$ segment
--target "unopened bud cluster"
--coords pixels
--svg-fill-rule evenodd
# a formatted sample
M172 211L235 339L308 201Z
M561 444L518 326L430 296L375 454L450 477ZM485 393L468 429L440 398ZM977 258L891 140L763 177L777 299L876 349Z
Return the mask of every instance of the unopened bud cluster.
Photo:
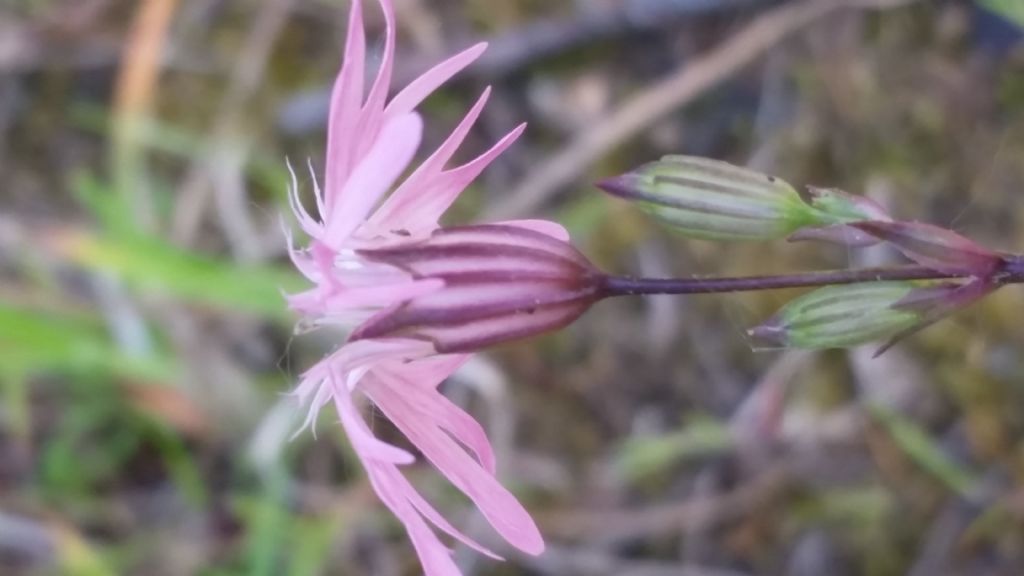
M792 301L768 321L749 332L758 343L770 346L805 348L845 347L888 338L882 352L895 342L980 299L997 289L1008 275L1017 274L1018 259L990 250L955 232L926 223L893 220L881 206L866 198L830 188L809 188L806 199L784 180L720 161L682 156L667 156L628 173L602 181L599 186L611 194L633 202L660 221L687 237L709 240L773 240L777 239L827 241L857 248L886 242L920 267L933 272L938 281L870 281L820 288Z

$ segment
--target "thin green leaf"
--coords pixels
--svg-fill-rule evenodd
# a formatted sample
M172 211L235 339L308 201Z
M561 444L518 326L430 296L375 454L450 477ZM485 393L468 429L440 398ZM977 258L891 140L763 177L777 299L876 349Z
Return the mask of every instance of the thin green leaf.
M722 453L730 449L733 443L732 437L727 427L717 421L699 417L676 432L661 436L632 438L620 447L616 460L616 467L622 475L632 481L663 471L689 459Z
M1024 28L1024 3L1019 0L979 0L980 5L990 11L999 15L1019 27Z
M912 421L895 412L880 406L876 405L869 408L871 415L883 426L897 446L913 461L925 471L937 479L949 489L965 497L976 483L976 478L973 472L966 469L950 458L942 448L934 442L932 438Z
M11 307L0 304L0 368L5 372L26 374L41 371L70 372L111 375L150 381L168 381L173 380L176 370L171 360L161 357L135 357L124 354L110 341L100 322L92 318L79 318L33 310Z
M135 289L147 293L162 293L191 302L286 321L292 320L285 306L281 292L297 292L306 285L298 275L286 269L268 266L245 265L203 256L183 250L157 238L139 235L110 238L83 233L68 233L54 242L64 255L81 266L115 274Z

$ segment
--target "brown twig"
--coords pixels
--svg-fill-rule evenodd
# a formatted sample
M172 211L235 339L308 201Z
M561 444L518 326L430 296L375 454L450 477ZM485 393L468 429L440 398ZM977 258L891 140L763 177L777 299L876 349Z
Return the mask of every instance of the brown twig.
M594 544L612 545L657 534L662 535L683 530L695 526L713 526L748 515L755 508L773 500L792 485L792 470L784 465L768 470L730 492L707 498L695 499L672 504L658 504L648 508L616 511L556 512L538 516L545 534L552 538L582 539Z
M780 42L817 20L842 8L883 9L908 4L916 0L806 0L796 4L788 4L763 14L721 46L686 66L673 75L636 95L604 120L577 135L563 150L538 166L521 185L508 194L506 201L497 203L487 211L487 219L501 219L535 212L546 200L577 178L591 165L613 149L654 125L659 119L684 106L736 74Z

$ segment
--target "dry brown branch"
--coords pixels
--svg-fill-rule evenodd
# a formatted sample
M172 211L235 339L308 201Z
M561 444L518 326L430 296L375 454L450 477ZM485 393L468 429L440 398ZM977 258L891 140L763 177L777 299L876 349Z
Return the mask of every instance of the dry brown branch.
M817 20L840 9L887 9L911 3L916 0L806 0L796 4L789 4L765 13L735 35L723 45L681 69L677 73L634 96L603 121L577 135L562 151L543 163L520 185L508 195L508 199L491 207L487 214L489 218L499 219L535 212L545 201L579 176L591 165L613 149L653 125L661 118L693 101L701 95L736 74L783 40Z
M522 558L522 562L544 575L584 574L590 576L747 576L745 572L707 567L671 562L627 559L614 554L583 548L572 548L557 546L549 546L541 556L534 558Z
M792 480L792 471L787 467L782 466L766 471L730 492L707 498L694 499L672 504L661 504L642 509L610 511L560 512L538 517L546 535L553 538L576 540L582 539L594 543L608 545L645 537L654 534L668 534L697 526L710 527L744 516L759 506L771 501L788 489Z

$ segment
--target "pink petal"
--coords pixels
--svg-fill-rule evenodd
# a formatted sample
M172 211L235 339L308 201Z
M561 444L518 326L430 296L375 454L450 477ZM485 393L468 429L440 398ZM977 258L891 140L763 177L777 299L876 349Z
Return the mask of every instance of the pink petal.
M462 576L451 556L451 552L438 538L425 522L413 503L409 502L409 495L416 492L404 479L394 466L367 461L366 466L371 485L378 496L403 524L411 540L427 576Z
M424 230L429 230L437 227L437 223L441 216L473 180L494 160L516 141L527 125L521 124L498 142L490 149L475 159L457 168L442 173L426 185L413 210L407 210L402 219L396 219L392 225L406 229L415 234Z
M404 389L414 387L418 390L409 392L411 404L415 405L439 427L450 434L474 454L481 465L493 476L496 472L496 459L491 445L484 429L476 420L461 408L453 403L433 386L424 386L419 382L421 366L398 365L382 366L375 372L381 377L388 379Z
M290 164L286 162L291 179L291 184L288 190L288 198L291 209L302 229L308 236L316 238L322 234L323 226L318 222L313 219L303 205L299 196L299 188L296 176Z
M489 97L490 91L489 86L445 142L424 162L416 170L385 202L370 220L377 226L388 228L402 228L401 224L395 225L387 224L393 222L404 222L408 220L407 213L415 210L417 202L423 191L424 183L436 177L461 144L481 112Z
M361 0L354 0L351 6L343 66L333 86L328 124L328 136L325 187L325 203L328 213L332 212L340 197L340 189L346 180L354 162L352 155L352 144L359 140L353 137L355 127L358 120L362 100L365 62L365 32L363 26Z
M310 289L296 294L285 295L286 300L290 309L306 314L315 315L320 315L324 307L324 302L330 290L323 286L318 285Z
M352 401L351 395L342 375L332 374L331 378L332 395L343 426L354 449L362 459L395 464L409 464L415 461L414 457L406 451L381 441L372 435Z
M298 429L292 434L292 440L298 436L308 428L311 429L313 437L316 438L316 430L314 424L322 408L328 404L331 400L331 387L321 384L317 389L310 402L305 419Z
M362 223L372 208L406 168L412 159L419 144L422 133L422 121L417 114L407 114L394 118L386 123L373 147L361 161L347 181L336 202L330 210L323 241L332 248L339 249L349 237L358 225Z
M284 233L286 240L286 246L289 257L296 269L308 279L314 283L319 282L322 277L321 270L309 256L295 247L293 235L290 230L284 227Z
M428 96L452 77L474 61L486 50L486 43L479 43L437 65L419 77L411 83L391 100L387 107L386 112L389 117L393 117L411 112Z
M327 375L327 365L324 360L313 366L303 374L299 384L290 394L295 397L300 404L306 403L320 388Z
M356 130L353 134L364 136L359 139L359 148L357 152L357 158L363 156L372 145L384 119L384 109L390 85L394 60L396 27L394 9L390 0L381 0L380 4L383 12L386 26L384 49L377 75L366 101Z
M363 368L369 365L390 360L404 362L413 361L430 356L433 352L429 346L420 341L404 339L390 339L388 340L367 340L346 344L329 356L321 360L303 374L300 383L292 393L301 402L306 402L324 380L334 373L344 373Z
M430 183L414 210L409 210L404 219L395 223L401 223L403 228L415 233L425 229L429 230L437 227L437 221L474 179L491 163L510 147L526 128L526 124L520 124L486 152L475 159L461 166L442 172Z
M407 521L406 526L408 533L422 565L426 576L462 576L452 557L451 550L444 545L422 519L417 516L416 520Z
M444 286L444 281L436 279L426 279L390 285L360 288L347 288L325 299L322 305L322 311L326 314L334 314L350 310L369 307L373 308L399 305L405 301L432 293L441 290Z
M402 368L387 367L388 370L399 374L406 370L415 372L415 378L406 378L420 386L431 388L436 388L470 359L471 355L467 354L453 354L449 355L437 355L401 364Z
M396 467L385 465L374 465L374 475L375 489L380 489L388 492L388 497L398 504L395 508L400 508L403 515L412 513L408 508L409 503L421 515L441 530L471 548L497 560L502 560L502 558L470 538L454 527L428 502L415 489ZM389 501L382 498L386 503Z
M432 420L418 408L424 400L423 388L410 387L404 382L389 382L384 377L367 381L364 390L377 406L422 452L426 458L460 490L470 498L496 531L512 545L529 554L540 554L544 548L543 540L533 520L519 502L490 474L445 432L438 428Z
M322 217L327 214L327 211L324 202L324 197L318 182L316 173L313 166L311 159L307 158L307 167L314 190L314 195L319 213ZM293 175L293 183L294 181L294 173Z

